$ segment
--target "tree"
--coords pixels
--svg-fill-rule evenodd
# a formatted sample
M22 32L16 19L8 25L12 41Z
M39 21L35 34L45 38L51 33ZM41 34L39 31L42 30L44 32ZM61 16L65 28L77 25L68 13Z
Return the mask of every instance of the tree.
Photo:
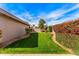
M38 26L39 26L40 29L44 29L45 25L45 23L46 23L44 19L40 19L39 22Z
M52 26L48 26L47 30L48 32L52 32Z

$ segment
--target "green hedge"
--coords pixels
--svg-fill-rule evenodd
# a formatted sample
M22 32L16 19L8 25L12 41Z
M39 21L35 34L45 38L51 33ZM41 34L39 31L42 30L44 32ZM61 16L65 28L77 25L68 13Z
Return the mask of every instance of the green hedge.
M52 32L52 26L48 26L47 30L48 32Z

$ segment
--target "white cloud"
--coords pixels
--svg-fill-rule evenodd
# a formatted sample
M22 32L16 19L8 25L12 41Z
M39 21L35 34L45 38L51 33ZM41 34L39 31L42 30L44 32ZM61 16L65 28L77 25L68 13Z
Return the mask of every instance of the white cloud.
M68 21L77 19L78 17L79 19L79 13L77 12L75 13L74 13L67 17L62 18L58 20L54 21L53 20L49 23L47 23L51 25L52 24L53 25L61 23Z
M48 22L48 25L52 25L51 24L53 25L61 23L68 21L77 19L78 17L79 19L79 13L75 14L76 15L72 14L71 16L62 18L58 20L54 21L53 20L50 22Z
M25 21L29 20L27 21L29 21L33 19L32 15L27 11L21 13L17 13L16 10L11 10L11 13L24 20Z
M11 13L12 13L21 19L30 23L30 24L36 24L37 25L39 20L41 17L44 17L46 21L47 21L47 19L50 19L51 21L49 21L47 22L48 25L54 25L55 24L61 23L68 20L75 19L75 18L79 17L79 14L78 14L79 12L76 12L75 15L74 14L70 15L70 17L64 17L64 18L60 19L60 21L59 20L53 20L53 19L57 19L57 18L62 17L64 16L64 14L65 14L73 10L74 10L76 9L79 8L79 4L77 4L76 5L68 9L67 10L65 9L66 6L63 7L53 11L47 14L43 12L40 12L40 14L37 15L37 16L34 16L27 11L25 11L19 14L16 12L16 10L11 10ZM0 4L1 7L5 6L3 4ZM68 7L68 6L67 6ZM21 8L20 8L21 9ZM73 15L74 15L74 16Z
M39 17L44 16L46 19L50 19L50 21L48 21L46 20L48 25L60 24L59 23L65 22L65 21L71 20L76 18L79 17L79 14L77 14L79 11L77 11L76 13L70 14L70 17L67 16L67 17L64 17L64 14L76 9L79 8L79 4L77 4L71 8L66 10L64 9L65 7L64 8L63 7L49 13L50 14L40 13ZM61 18L60 20L55 20L56 19L60 17L64 17L64 18ZM75 15L74 14L75 14ZM74 16L73 15L74 15ZM54 19L54 20L53 19Z
M79 13L75 13L77 14L72 14L71 16L60 19L62 22L72 20L76 20L74 19L79 18Z
M76 9L79 8L79 4L77 4L71 8L67 10L66 10L63 8L61 8L55 11L50 12L47 16L47 18L55 18L56 19L64 15L64 14Z
M79 8L79 4L76 4L76 5L69 9L65 12L63 12L63 14L69 12L78 8Z
M78 8L79 8L79 4L77 4L74 6L66 10L65 8L66 6L63 7L51 12L49 14L45 15L46 18L49 19L50 21L48 21L48 25L55 25L56 24L62 23L66 21L68 21L73 19L75 19L79 17L79 11L75 11L75 13L70 14L70 16L63 15ZM58 19L59 17L64 17L58 20L55 20ZM67 6L67 7L69 7ZM65 16L65 17L64 16Z
M25 12L21 14L16 15L21 19L27 22L32 25L35 24L37 26L38 25L39 17L34 17L33 15L26 11L27 12Z
M48 25L51 25L51 24L54 25L54 24L59 24L59 23L62 23L66 21L73 20L73 19L79 18L79 11L75 11L75 13L70 14L70 16L63 15L71 11L75 10L75 9L79 8L79 4L77 4L71 8L66 10L64 8L60 8L56 10L49 13L46 17L47 19L50 19L51 21L48 21ZM55 20L58 19L59 17L64 17L58 20ZM65 17L64 16L65 16Z
M33 19L32 15L28 12L24 12L24 13L20 15L25 19L32 20Z
M58 10L51 12L45 17L50 18L55 18L61 15L63 15L61 14L65 11L62 9L58 9Z
M19 13L15 10L10 10L10 14L11 13L22 20L29 23L29 24L34 25L32 24L38 25L38 19L41 17L37 16L36 17L29 13L27 10L21 13ZM7 9L7 11L8 11L8 10Z

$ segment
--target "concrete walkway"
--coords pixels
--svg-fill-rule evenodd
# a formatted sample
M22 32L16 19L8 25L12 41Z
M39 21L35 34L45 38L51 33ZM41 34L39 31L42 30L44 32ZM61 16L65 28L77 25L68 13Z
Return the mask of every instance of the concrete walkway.
M39 28L33 27L34 31L37 32L41 32L41 30Z
M52 35L53 35L52 40L59 46L70 53L70 54L74 54L74 52L72 51L73 50L66 47L59 43L56 39L56 34L53 30Z

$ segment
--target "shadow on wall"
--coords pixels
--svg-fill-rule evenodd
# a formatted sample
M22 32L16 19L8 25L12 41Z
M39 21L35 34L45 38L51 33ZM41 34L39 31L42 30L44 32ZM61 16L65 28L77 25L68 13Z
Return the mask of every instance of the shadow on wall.
M38 47L38 33L31 33L30 37L19 40L13 43L6 47L7 48L33 48Z

